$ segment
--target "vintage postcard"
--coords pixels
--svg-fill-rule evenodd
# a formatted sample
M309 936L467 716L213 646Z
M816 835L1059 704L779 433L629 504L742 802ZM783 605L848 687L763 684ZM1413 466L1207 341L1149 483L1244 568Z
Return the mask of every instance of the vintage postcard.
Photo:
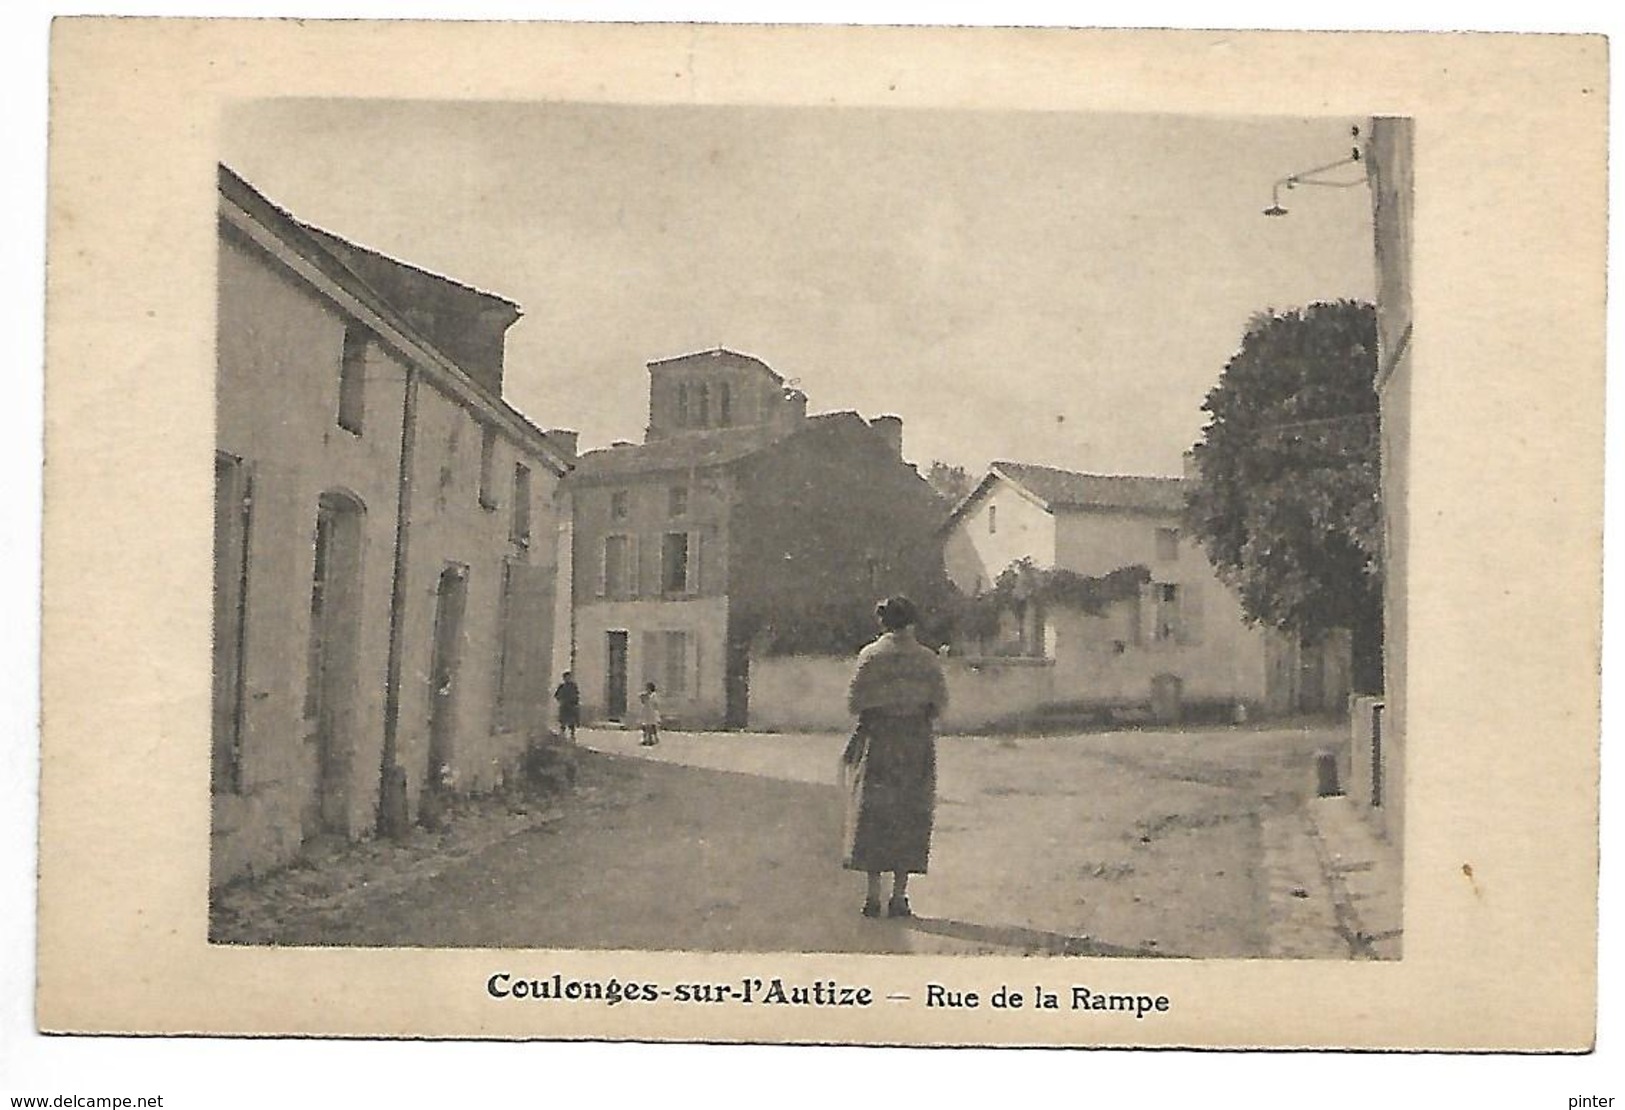
M1305 1047L1586 1051L1595 1032L1607 55L1601 37L72 19L53 29L38 1020L44 1031L987 1045Z

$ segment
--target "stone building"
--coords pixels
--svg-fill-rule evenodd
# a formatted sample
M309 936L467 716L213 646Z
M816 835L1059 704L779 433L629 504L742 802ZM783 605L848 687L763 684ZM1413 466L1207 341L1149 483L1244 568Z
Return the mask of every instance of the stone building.
M1363 698L1356 706L1351 794L1364 803L1374 823L1396 843L1402 843L1406 725L1407 563L1412 310L1411 305L1411 261L1413 202L1412 146L1414 125L1410 118L1380 117L1372 120L1365 155L1373 209L1377 288L1378 370L1375 382L1381 413L1381 499L1384 528L1384 690L1381 702Z
M285 864L315 837L356 837L421 815L426 792L492 787L513 770L528 736L547 726L554 637L560 608L555 490L574 450L569 434L547 435L502 399L504 333L520 314L513 303L371 251L293 219L224 166L219 169L218 371L215 520L212 882Z
M1012 462L995 462L973 491L955 507L943 531L946 570L952 582L968 595L985 593L1011 563L1026 558L1039 568L1061 568L1086 577L1102 577L1125 567L1144 566L1151 576L1134 598L1110 605L1100 616L1059 605L1024 604L1005 614L993 642L958 645L971 654L1046 661L1053 667L1044 696L1053 702L1154 707L1161 716L1184 704L1207 703L1218 711L1241 704L1247 712L1339 709L1348 691L1347 643L1338 638L1322 649L1302 649L1280 635L1246 625L1237 595L1220 581L1200 545L1180 530L1187 477L1098 475Z
M893 590L921 591L940 578L940 551L932 537L942 512L939 500L902 454L902 421L893 416L864 419L851 411L808 416L806 396L757 358L719 349L649 363L649 417L645 441L582 454L566 484L571 508L574 559L573 660L588 719L625 719L645 681L657 684L665 712L678 724L745 726L749 720L750 655L777 635L819 633L834 635L856 606L866 612L878 596Z

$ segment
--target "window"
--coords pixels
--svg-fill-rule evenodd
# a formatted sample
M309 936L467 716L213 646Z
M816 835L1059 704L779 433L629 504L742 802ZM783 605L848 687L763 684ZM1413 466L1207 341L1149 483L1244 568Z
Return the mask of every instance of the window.
M1157 528L1156 533L1156 558L1160 561L1177 561L1179 554L1179 530L1175 528Z
M689 634L685 631L661 631L649 630L642 633L642 670L644 681L655 683L663 699L678 698L688 696L690 688Z
M696 404L695 425L702 428L709 426L710 421L709 390L708 385L700 382L696 391Z
M624 535L605 536L600 587L600 595L612 597L625 597L634 594L636 583L636 552L632 537Z
M669 696L681 696L687 694L688 651L688 634L682 631L669 631L664 634L664 647L663 688Z
M494 474L497 434L496 428L485 424L482 429L481 451L478 495L479 505L488 510L493 510L497 507L494 489Z
M610 516L612 520L618 521L627 519L629 512L629 493L625 489L611 492L610 499Z
M1180 589L1176 584L1157 583L1152 586L1153 609L1152 620L1152 639L1161 643L1181 639L1180 626Z
M987 517L988 523L988 530L989 534L995 534L997 531L996 505L989 505Z
M359 324L352 322L345 328L341 358L337 422L340 427L359 436L363 428L366 355L369 344L369 332Z
M531 536L531 471L525 464L516 464L514 474L512 516L510 540L521 547L528 547Z
M726 427L730 426L732 414L731 409L731 392L729 383L723 382L718 385L718 426Z
M676 422L678 427L687 427L689 423L689 389L687 383L679 383L677 389L677 405Z
M218 794L240 792L244 694L243 665L252 493L251 475L242 459L217 453L215 467L212 775L212 792Z
M671 487L669 491L669 515L673 517L681 517L686 515L688 508L688 487Z
M683 532L665 533L662 540L662 591L668 593L682 593L690 591L689 554L689 535Z

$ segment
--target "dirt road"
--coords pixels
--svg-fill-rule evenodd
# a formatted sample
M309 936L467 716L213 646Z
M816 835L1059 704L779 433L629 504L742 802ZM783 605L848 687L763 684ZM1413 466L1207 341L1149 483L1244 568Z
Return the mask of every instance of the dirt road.
M678 949L723 951L1004 952L1240 957L1268 955L1266 880L1259 828L1262 814L1297 803L1309 784L1310 756L1328 737L1313 730L1239 730L1198 733L1140 733L1015 739L945 738L939 744L939 808L931 871L910 890L918 919L904 923L861 919L862 879L838 866L840 803L831 781L842 737L825 735L669 734L659 749L638 748L635 733L583 732L582 788L551 816L417 881L390 884L320 913L283 912L269 940L283 944Z

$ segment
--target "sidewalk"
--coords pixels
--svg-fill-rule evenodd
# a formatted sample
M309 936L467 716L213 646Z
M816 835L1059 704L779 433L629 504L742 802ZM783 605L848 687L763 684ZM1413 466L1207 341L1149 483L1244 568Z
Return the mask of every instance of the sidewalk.
M1375 834L1360 814L1358 804L1345 795L1309 799L1301 806L1271 814L1263 820L1265 864L1269 877L1269 926L1271 957L1283 958L1399 959L1402 939L1402 869L1399 849Z
M1402 864L1400 848L1377 835L1359 812L1359 804L1346 796L1311 799L1307 810L1321 865L1331 886L1338 913L1338 927L1356 958L1399 959L1402 951Z

